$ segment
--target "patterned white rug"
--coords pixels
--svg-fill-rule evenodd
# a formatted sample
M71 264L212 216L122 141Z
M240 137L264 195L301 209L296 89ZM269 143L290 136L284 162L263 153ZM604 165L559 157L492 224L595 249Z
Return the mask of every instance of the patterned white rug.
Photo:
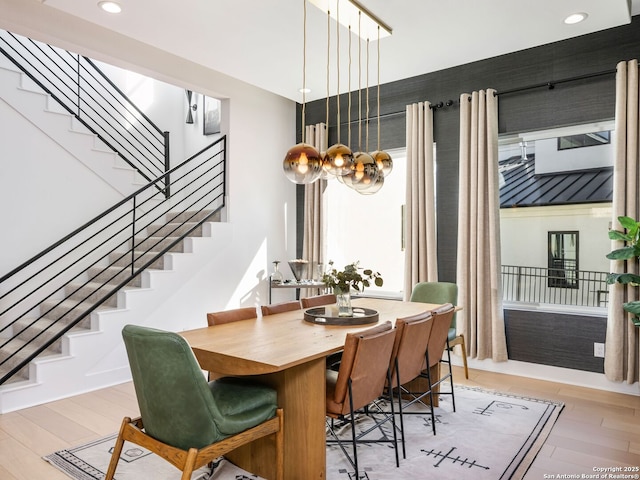
M405 415L406 460L400 457L400 467L396 469L393 445L383 443L358 444L360 480L383 480L435 478L439 480L456 479L492 480L505 479L521 479L541 448L563 407L560 403L471 388L455 386L456 412L453 412L450 395L442 395L436 411L437 434L433 436L430 416L426 408L414 409L417 414ZM115 434L87 444L48 455L44 459L76 480L98 480L104 477L110 458L110 451L116 439ZM135 445L126 444L116 474L116 480L170 480L180 478L180 473L166 462ZM260 478L224 460L220 460L212 473L204 468L194 474L192 479L231 480L251 480ZM327 450L327 480L355 480L353 469L337 445L328 445ZM387 423L366 436L371 439L392 437L391 422ZM367 418L360 415L356 428L366 429ZM342 434L350 438L349 425L342 428Z

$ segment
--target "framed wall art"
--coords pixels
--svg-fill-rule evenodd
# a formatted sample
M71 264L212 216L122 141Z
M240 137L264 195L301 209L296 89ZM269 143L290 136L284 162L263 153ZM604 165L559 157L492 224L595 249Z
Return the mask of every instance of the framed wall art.
M221 111L221 104L220 100L203 95L203 134L208 135L220 133L221 129L220 125Z

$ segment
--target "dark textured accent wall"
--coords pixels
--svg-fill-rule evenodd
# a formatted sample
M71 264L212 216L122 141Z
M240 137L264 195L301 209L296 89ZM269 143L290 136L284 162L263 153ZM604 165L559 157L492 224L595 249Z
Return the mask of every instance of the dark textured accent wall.
M467 64L395 82L381 85L381 148L388 149L406 146L405 112L407 104L425 101L435 104L441 101L454 100L454 105L436 110L434 114L434 135L437 151L437 185L439 278L443 281L455 281L456 263L459 118L459 94L492 87L499 92L604 71L613 71L619 61L640 57L640 16L635 16L631 24L571 39ZM553 89L541 88L499 96L499 129L501 134L527 131L610 119L614 117L615 77L613 73L595 78L560 84ZM306 124L323 123L326 119L326 103L324 99L306 104ZM355 94L352 109L352 140L357 132L357 103ZM341 97L341 120L348 119L347 94ZM302 212L298 212L298 244L302 242ZM370 145L377 145L375 122L370 129ZM336 140L336 127L329 126L329 144ZM341 131L341 141L347 139L347 126L343 124ZM303 203L303 189L299 188L299 210ZM414 54L419 55L420 46L416 46ZM335 99L331 106L335 113ZM424 49L437 48L425 45ZM384 69L384 58L380 64Z
M604 373L604 359L594 356L594 342L604 343L606 330L606 318L600 317L587 317L578 315L505 309L505 325L507 336L507 347L509 355L509 359L599 373Z
M408 104L425 101L435 104L453 99L454 104L434 111L434 135L437 151L438 264L440 281L456 281L459 114L459 94L492 87L500 92L601 72L613 72L618 62L640 57L640 16L635 16L631 24L571 39L467 64L387 84L381 85L381 148L389 149L405 146L405 109ZM499 130L501 134L521 132L612 119L614 115L615 74L609 73L594 78L558 84L552 90L546 87L499 95ZM596 322L589 317L562 318L542 312L535 317L507 312L507 334L510 358L539 363L602 372L601 359L593 358L593 342L604 341L603 326L583 328ZM325 100L319 100L306 105L306 120L309 125L326 120ZM301 253L304 188L298 188L298 253ZM341 119L348 119L346 94L341 97ZM370 128L370 145L377 145L376 128ZM336 128L329 126L329 144L336 140ZM347 125L342 125L341 140L347 139ZM357 106L354 101L351 118L357 119ZM419 56L421 47L417 45L414 54ZM354 131L358 124L352 124L352 139ZM439 47L423 46L425 50ZM335 113L335 100L331 107Z

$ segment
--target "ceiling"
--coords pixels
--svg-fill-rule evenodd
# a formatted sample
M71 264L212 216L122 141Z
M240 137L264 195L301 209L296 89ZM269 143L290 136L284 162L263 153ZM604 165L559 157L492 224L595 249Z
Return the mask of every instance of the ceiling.
M44 4L192 61L295 101L303 101L299 90L303 83L303 0L136 0L119 0L124 10L118 15L105 13L97 7L97 0L41 0ZM394 35L380 40L380 83L385 83L626 24L632 15L640 13L640 0L613 0L482 0L402 0L393 2L386 0L359 0L362 4L392 28ZM336 26L331 27L331 46L327 49L327 14L307 2L306 86L312 90L306 96L306 102L327 96L327 50L331 53L329 91L332 96L337 92ZM367 82L366 43L361 48L359 57L356 38L352 40L351 83L348 74L348 30L340 28L340 91L377 85L377 42L374 38L369 47L369 78ZM586 12L589 16L583 23L565 26L563 19L573 12Z

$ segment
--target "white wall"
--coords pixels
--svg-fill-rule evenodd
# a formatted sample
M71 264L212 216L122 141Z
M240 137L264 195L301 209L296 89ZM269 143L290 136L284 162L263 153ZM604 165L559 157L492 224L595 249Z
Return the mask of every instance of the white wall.
M0 255L0 275L6 273L122 198L121 194L99 178L80 161L0 99L0 198L0 224L2 228Z
M295 185L284 177L281 165L284 154L295 142L295 104L287 99L268 93L180 58L163 53L150 46L125 38L36 2L21 2L3 0L0 27L42 41L86 55L91 58L148 76L160 81L223 100L222 129L228 136L228 159L227 218L234 226L234 240L223 259L214 265L204 264L202 270L162 305L157 305L157 314L139 322L177 322L174 329L182 329L182 321L167 317L173 309L197 312L197 318L185 319L186 322L203 321L205 312L239 305L255 304L266 301L267 289L266 279L273 259L295 258ZM47 201L47 197L36 192L29 201L27 196L20 197L38 206ZM184 100L182 111L174 122L183 122L186 113ZM64 178L65 172L59 171L58 176ZM193 129L202 128L194 124Z
M103 62L95 61L96 65L124 92L145 114L152 121L163 131L168 131L170 135L170 151L171 167L175 166L220 138L223 134L203 135L203 94L193 91L191 104L197 104L196 112L192 112L194 124L186 124L187 108L187 100L185 89L150 77Z
M585 204L579 205L514 208L500 209L501 221L502 264L537 267L546 267L548 258L547 253L547 231L579 231L579 265L581 270L609 272L609 261L605 257L611 247L608 235L609 224L611 220L611 208L609 204Z

